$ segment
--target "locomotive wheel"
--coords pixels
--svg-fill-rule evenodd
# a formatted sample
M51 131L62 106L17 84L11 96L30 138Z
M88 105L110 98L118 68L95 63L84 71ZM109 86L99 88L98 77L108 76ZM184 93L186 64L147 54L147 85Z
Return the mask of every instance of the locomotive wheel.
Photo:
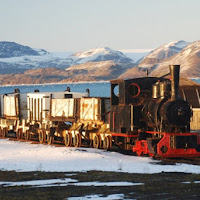
M95 135L94 138L93 143L93 147L97 149L101 147L101 140L100 135Z
M31 139L31 135L28 129L25 133L25 139L26 141L30 141Z
M110 136L106 136L103 141L103 148L107 150L109 150L111 147L111 137Z
M50 145L54 143L54 136L50 136L50 131L47 135L47 143Z
M149 153L149 157L153 158L154 156L155 158L155 154L151 153Z
M137 156L142 156L143 153L140 151L136 151Z
M8 133L8 129L7 128L3 128L2 133L2 137L5 138L6 138Z
M74 146L76 147L80 147L81 145L81 137L80 133L79 133L75 135L74 140Z
M68 131L64 137L64 142L65 146L70 147L68 146L72 146L72 134L69 132Z

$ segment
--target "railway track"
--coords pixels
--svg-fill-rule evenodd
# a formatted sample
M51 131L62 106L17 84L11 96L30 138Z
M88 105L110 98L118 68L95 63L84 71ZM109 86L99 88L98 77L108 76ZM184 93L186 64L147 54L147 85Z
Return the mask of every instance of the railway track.
M197 157L193 158L154 158L161 161L162 162L158 164L167 165L174 165L178 163L189 164L196 165L200 165L200 157Z

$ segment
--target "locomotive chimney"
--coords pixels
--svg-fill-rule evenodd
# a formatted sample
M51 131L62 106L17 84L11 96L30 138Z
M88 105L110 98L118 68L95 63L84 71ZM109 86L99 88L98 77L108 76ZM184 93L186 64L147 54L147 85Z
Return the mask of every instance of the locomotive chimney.
M171 77L171 99L173 100L177 100L179 97L179 79L180 65L169 65Z

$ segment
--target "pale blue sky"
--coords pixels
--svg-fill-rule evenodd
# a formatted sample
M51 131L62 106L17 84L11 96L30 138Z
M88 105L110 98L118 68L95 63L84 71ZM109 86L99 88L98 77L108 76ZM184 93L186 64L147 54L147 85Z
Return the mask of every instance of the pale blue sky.
M18 43L36 48L43 48L49 51L79 51L86 50L91 48L107 46L117 50L122 49L132 49L155 48L165 43L176 40L196 41L200 39L200 0L0 0L0 41L13 41Z

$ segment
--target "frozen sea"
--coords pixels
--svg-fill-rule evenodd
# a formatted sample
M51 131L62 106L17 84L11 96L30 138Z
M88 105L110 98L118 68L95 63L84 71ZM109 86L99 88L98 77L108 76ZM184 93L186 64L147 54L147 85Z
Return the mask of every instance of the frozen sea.
M17 88L21 90L19 91L22 93L35 92L33 91L37 89L41 92L50 92L61 91L65 91L67 87L70 87L72 93L73 92L86 92L86 89L90 89L90 96L103 97L109 97L110 95L110 82L91 82L89 83L79 83L53 84L43 84L27 85L23 85L5 86L0 86L0 94L11 93Z

